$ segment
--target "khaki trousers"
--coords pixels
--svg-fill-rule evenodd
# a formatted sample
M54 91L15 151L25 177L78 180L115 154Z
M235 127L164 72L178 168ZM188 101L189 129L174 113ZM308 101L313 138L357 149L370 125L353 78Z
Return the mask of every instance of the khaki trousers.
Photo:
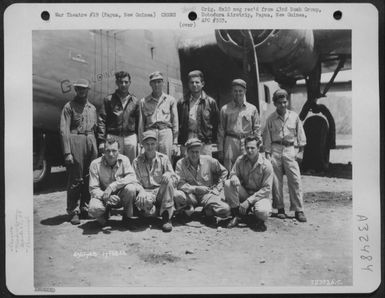
M137 186L132 184L128 184L122 189L116 192L112 193L112 195L117 195L120 199L120 201L113 205L109 205L113 208L119 208L123 207L125 215L128 217L133 217L133 211L134 201L136 196L137 190ZM100 199L95 198L91 198L89 205L88 213L93 217L100 222L103 222L106 210L106 204Z
M238 188L231 185L230 180L226 180L224 186L224 190L226 202L228 203L231 208L235 208L239 207L240 203L244 202L248 197L252 195L256 191L247 191L241 184ZM272 210L271 205L271 200L268 198L263 198L255 203L254 205L250 206L250 210L256 218L264 221L268 219L271 214Z
M178 191L175 197L175 205L177 210L180 210L186 207L191 206L195 207L199 206L203 206L203 211L206 216L215 216L223 218L230 216L230 207L225 201L220 198L223 197L223 192L218 195L212 193L208 193L202 196L193 193L187 194L182 191Z
M244 142L244 138L240 139L235 138L228 136L226 136L223 149L224 151L224 165L226 169L230 172L237 158L241 155L245 153Z
M279 144L272 144L271 162L274 170L274 175L272 191L273 197L273 208L279 209L284 208L283 193L283 175L286 174L288 182L290 201L290 211L303 211L303 200L301 178L299 167L297 162L295 159L296 152L294 146L286 147Z
M174 211L174 203L175 189L173 183L174 182L170 182L166 184L162 183L159 188L149 189L145 189L146 193L146 206L152 206L151 210L150 208L145 210L140 210L141 215L148 217L157 217L162 215L164 211L168 211L169 217L171 218ZM135 206L137 206L137 200L135 200Z
M72 215L81 211L87 211L87 209L90 198L88 187L89 183L89 168L91 161L97 158L97 148L95 136L93 134L87 135L75 134L71 134L69 139L70 141L71 154L72 154L74 163L66 167L67 173L67 213Z

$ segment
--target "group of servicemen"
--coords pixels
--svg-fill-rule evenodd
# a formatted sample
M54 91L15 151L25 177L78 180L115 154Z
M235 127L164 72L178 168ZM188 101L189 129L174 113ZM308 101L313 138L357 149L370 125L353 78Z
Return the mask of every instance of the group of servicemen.
M250 227L257 231L266 231L265 222L274 208L278 209L277 218L286 219L283 197L283 174L287 176L290 200L290 210L295 212L295 219L305 223L300 172L295 156L307 142L300 119L296 113L288 109L288 93L281 88L272 95L276 111L270 115L262 132L257 108L246 101L247 82L236 78L232 82L232 100L219 111L216 101L204 92L205 81L202 71L196 70L188 74L188 93L178 101L163 91L164 75L158 71L149 74L149 83L152 90L151 94L140 100L129 92L131 78L128 72L120 71L115 74L117 89L105 98L98 115L95 106L88 101L89 81L81 79L73 84L76 95L62 110L60 128L68 177L67 192L67 210L72 224L80 224L80 219L95 218L101 226L106 226L112 208L123 208L122 222L129 226L133 217L162 217L162 231L167 232L172 231L172 218L174 214L189 218L197 207L201 207L205 222L210 225L216 224L218 218L228 218L227 228L236 227L243 216L247 217ZM173 156L181 155L174 170L171 161ZM218 149L218 160L212 157L214 143Z

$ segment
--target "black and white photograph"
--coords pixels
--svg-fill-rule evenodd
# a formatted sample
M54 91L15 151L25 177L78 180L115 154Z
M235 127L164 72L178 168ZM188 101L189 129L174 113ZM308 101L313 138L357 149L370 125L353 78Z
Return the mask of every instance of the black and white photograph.
M29 293L154 293L226 293L350 292L367 279L378 280L380 271L379 250L379 176L376 172L379 152L372 153L373 168L358 158L369 143L377 142L378 127L371 131L355 116L361 114L379 123L372 111L378 110L378 85L362 86L367 78L356 53L361 51L356 42L366 35L352 25L353 9L340 10L324 5L259 5L247 3L234 5L174 4L167 9L159 5L138 7L133 5L83 7L79 5L75 9L53 5L38 15L41 23L27 28L29 47L25 51L27 57L22 67L30 81L26 98L11 103L6 97L6 123L15 123L13 118L22 103L28 101L26 116L17 119L21 130L27 126L23 160L28 164L21 182L14 181L15 172L10 171L5 183L16 192L5 197L11 214L7 222L8 272L23 269L17 254L28 257ZM6 89L10 99L17 95L17 73L13 70ZM370 103L360 95L372 86L377 97ZM325 17L324 25L310 26L308 19ZM12 199L25 182L28 190L20 190L19 199ZM11 142L8 148L23 146L23 141ZM365 207L366 194L374 204ZM338 21L346 15L348 20L339 27ZM11 151L5 149L10 158L6 168L12 164ZM371 184L370 193L362 188ZM13 47L19 44L11 37ZM368 104L367 113L361 111Z

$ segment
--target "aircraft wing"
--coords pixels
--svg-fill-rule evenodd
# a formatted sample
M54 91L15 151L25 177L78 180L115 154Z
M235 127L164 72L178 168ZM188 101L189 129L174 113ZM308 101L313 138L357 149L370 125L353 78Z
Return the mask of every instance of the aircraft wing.
M351 30L219 30L215 30L215 36L197 37L183 41L179 48L182 78L186 78L187 73L194 69L201 69L207 77L206 84L208 91L215 95L224 93L223 89L227 89L232 79L236 77L241 77L249 81L250 77L248 74L252 66L244 59L246 53L254 50L258 59L260 81L274 80L281 84L287 84L294 85L297 80L304 79L312 71L320 60L323 73L334 71L340 62L342 70L351 69ZM253 41L248 40L249 31Z

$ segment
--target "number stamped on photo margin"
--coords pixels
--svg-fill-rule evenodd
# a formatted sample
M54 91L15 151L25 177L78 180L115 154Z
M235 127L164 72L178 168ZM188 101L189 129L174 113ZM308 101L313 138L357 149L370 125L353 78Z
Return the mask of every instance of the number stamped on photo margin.
M371 249L369 235L369 230L368 217L367 217L363 215L357 215L358 226L357 226L359 233L358 237L360 248L360 262L361 266L360 267L361 271L368 271L373 272L373 258L371 254Z

